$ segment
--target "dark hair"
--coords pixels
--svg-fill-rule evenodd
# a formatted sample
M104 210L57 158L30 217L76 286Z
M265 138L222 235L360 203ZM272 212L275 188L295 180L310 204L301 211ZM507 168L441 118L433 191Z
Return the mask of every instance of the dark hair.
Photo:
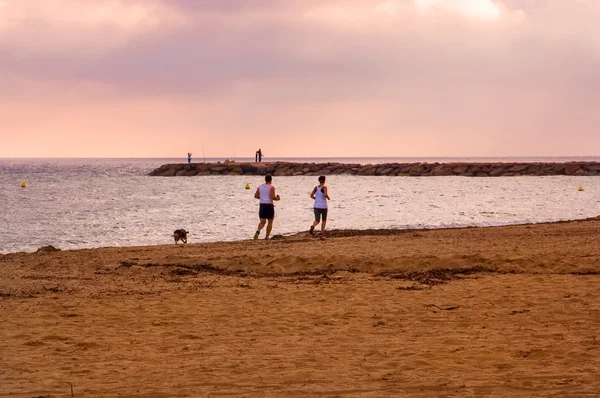
M265 176L265 182L269 183L270 182L272 181L272 176L268 174L268 175Z
M318 180L320 183L324 183L326 178L325 176L320 176L318 179Z

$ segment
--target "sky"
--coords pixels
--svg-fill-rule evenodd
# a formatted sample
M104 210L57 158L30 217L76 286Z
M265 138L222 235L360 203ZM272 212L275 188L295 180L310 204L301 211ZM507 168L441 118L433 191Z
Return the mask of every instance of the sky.
M268 157L555 156L600 156L600 23L600 0L95 0L0 0L0 158L26 157L185 157L189 151L196 157L252 157L258 148Z

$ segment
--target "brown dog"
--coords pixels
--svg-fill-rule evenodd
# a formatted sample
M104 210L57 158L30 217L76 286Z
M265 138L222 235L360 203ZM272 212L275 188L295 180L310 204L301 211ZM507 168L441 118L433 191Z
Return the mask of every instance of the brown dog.
M176 245L180 239L185 245L187 242L187 237L189 233L189 231L187 231L184 229L179 229L174 231L173 235L175 242Z

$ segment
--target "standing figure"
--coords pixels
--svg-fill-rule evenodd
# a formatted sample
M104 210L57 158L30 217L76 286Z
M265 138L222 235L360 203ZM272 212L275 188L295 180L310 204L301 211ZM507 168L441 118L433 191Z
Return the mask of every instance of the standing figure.
M260 200L259 209L259 217L260 221L254 236L255 241L258 238L263 227L267 222L266 234L265 239L268 240L271 232L274 216L274 205L273 201L280 201L280 196L275 194L275 187L271 185L272 179L272 175L265 175L265 184L260 185L257 189L254 196L255 198Z
M327 200L331 200L330 199L327 188L325 185L326 177L321 175L318 179L319 185L314 188L309 196L314 200L314 212L315 220L311 226L309 232L312 235L316 226L320 223L322 218L321 231L320 236L325 237L325 230L327 218L328 207Z
M191 160L192 154L188 152L188 164L191 164Z
M256 160L259 162L263 161L262 160L262 155L263 157L262 152L260 148L256 153Z

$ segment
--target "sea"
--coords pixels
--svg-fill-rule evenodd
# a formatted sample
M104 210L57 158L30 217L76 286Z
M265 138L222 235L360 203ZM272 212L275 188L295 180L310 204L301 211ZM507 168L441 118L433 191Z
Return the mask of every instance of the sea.
M32 252L48 244L63 250L104 247L122 247L173 244L173 230L183 228L190 231L189 243L251 239L258 223L258 203L253 197L255 190L265 179L261 176L150 177L148 173L164 164L188 162L183 158L122 159L0 159L0 253ZM330 197L327 229L427 229L495 226L582 219L600 215L600 177L544 176L479 178L461 177L396 177L333 175L326 178ZM313 220L312 201L308 195L318 183L315 176L276 177L272 181L281 199L276 205L273 234L289 235L308 230ZM541 162L600 161L600 157L524 157L520 158L279 158L266 161L331 162L370 164L396 162ZM193 162L217 162L226 158L202 158ZM236 158L238 162L255 160L250 158Z

